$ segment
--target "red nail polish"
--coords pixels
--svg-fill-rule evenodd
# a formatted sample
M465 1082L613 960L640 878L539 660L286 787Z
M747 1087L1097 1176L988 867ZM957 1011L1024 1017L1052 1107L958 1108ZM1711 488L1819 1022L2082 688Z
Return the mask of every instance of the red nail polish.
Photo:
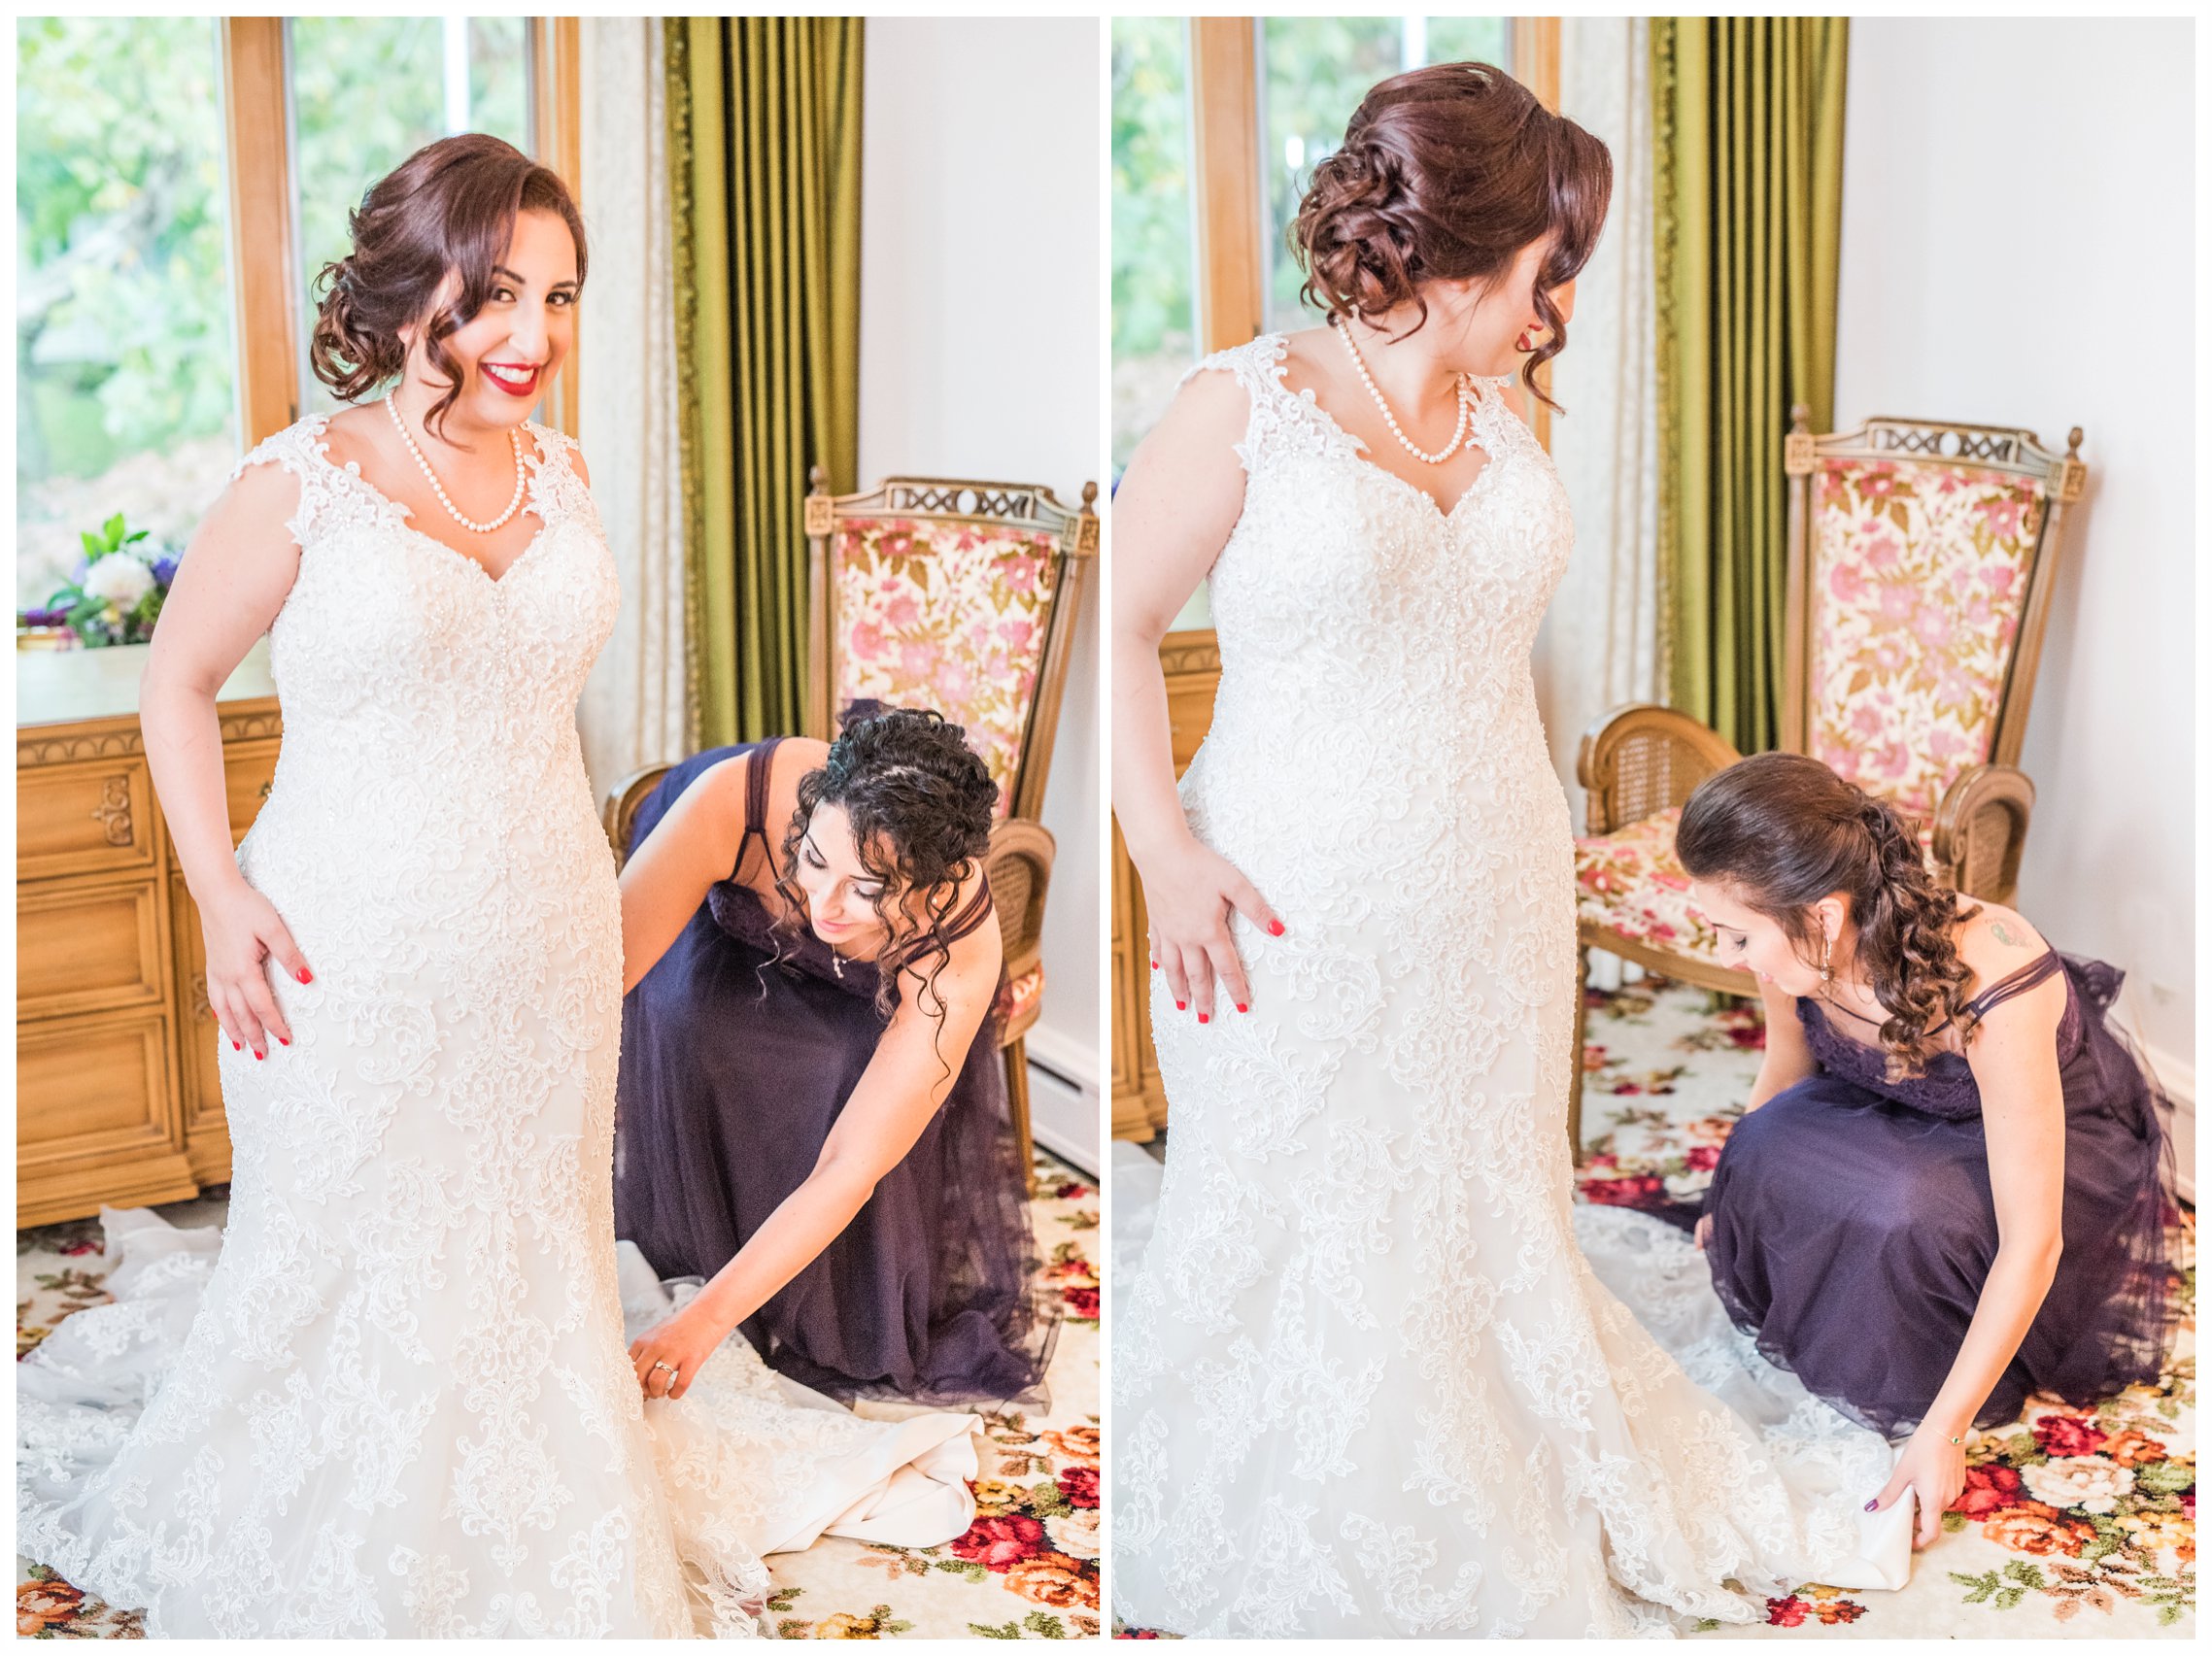
M313 979L311 971L303 967L297 974L298 981L303 984L312 983Z
M1186 1003L1178 999L1175 1003L1176 1010L1182 1010L1186 1009Z
M1241 1013L1248 1013L1248 1005L1244 1003L1237 1003L1237 1010Z
M258 1062L263 1060L265 1055L261 1050L255 1049L255 1056Z
M1153 959L1150 963L1151 969L1155 970L1159 969L1159 962Z
M288 1047L289 1046L289 1038L283 1037L279 1037L279 1044Z
M1203 1025L1208 1022L1208 1015L1201 1012L1198 1016L1198 1021Z
M1269 922L1269 929L1272 935L1279 936L1283 934L1284 929L1281 923L1277 920Z
M240 1043L234 1040L232 1042L234 1051L243 1050Z

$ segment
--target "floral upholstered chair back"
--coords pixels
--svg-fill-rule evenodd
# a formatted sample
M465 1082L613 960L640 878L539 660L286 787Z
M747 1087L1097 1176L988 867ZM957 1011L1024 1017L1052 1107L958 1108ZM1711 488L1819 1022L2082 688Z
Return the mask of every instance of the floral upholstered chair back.
M1792 447L1793 473L1812 456L1800 509L1804 511L1801 708L1785 710L1785 739L1926 825L1960 773L1994 758L2056 476L2063 481L2065 463L2024 452L2023 433L1948 426L1946 443L1904 422L1874 422L1845 446L1825 452L1809 437ZM2006 725L2025 724L2024 707Z
M818 491L807 499L807 528L812 548L813 700L808 721L812 733L828 736L854 701L936 709L962 726L1000 788L999 816L1036 817L1039 808L1078 590L1098 534L1088 488L1081 511L1069 511L1042 488L894 478L869 494L834 498Z

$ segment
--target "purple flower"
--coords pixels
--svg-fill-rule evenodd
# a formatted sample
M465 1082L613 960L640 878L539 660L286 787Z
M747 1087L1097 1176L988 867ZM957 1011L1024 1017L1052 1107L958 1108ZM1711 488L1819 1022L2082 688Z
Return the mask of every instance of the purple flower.
M152 572L157 585L164 590L168 589L173 583L178 566L178 558L172 555L163 555L153 563Z

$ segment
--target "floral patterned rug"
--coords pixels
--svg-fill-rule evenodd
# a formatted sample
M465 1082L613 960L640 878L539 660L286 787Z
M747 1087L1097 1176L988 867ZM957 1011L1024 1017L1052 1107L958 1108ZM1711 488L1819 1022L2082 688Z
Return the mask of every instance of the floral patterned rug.
M967 1534L942 1546L917 1550L828 1538L803 1552L773 1555L768 1561L776 1588L769 1618L779 1637L804 1639L950 1638L1075 1639L1099 1636L1099 1280L1095 1262L1099 1212L1098 1192L1063 1164L1039 1154L1033 1214L1043 1266L1038 1293L1064 1317L1048 1378L1052 1407L1040 1417L1012 1412L989 1418L981 1435L976 1521ZM17 1319L19 1359L72 1310L106 1301L100 1229L94 1220L18 1232ZM45 1568L17 1560L17 1628L20 1638L143 1638L139 1617L85 1597ZM222 1203L205 1200L159 1209L179 1225L221 1223Z
M1709 1628L1725 1637L1771 1636L1771 1630L1862 1638L2191 1638L2195 1628L2194 1214L2184 1210L2188 1318L2161 1384L2132 1389L2088 1411L2032 1401L2018 1423L1969 1438L1969 1486L1945 1520L1945 1536L1917 1556L1912 1582L1901 1592L1855 1594L1809 1582L1769 1603L1766 1626ZM1612 994L1591 991L1584 1053L1583 1135L1587 1159L1577 1179L1580 1200L1634 1206L1679 1218L1692 1215L1759 1065L1764 1035L1757 1004L1648 978Z

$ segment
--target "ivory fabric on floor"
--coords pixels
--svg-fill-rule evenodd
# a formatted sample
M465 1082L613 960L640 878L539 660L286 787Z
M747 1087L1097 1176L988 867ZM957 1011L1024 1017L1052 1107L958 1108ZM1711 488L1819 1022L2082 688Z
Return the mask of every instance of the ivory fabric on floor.
M1099 1492L1097 1193L1079 1174L1042 1156L1033 1215L1044 1266L1037 1294L1065 1317L1051 1370L1049 1410L986 1418L976 1439L982 1473L974 1481L978 1516L968 1534L940 1547L914 1549L834 1538L766 1560L774 1586L768 1622L786 1638L1086 1638L1097 1634ZM96 1220L18 1232L17 1321L19 1358L72 1311L106 1300ZM140 1637L138 1618L85 1597L45 1570L17 1560L17 1630L22 1637ZM180 1227L221 1223L225 1204L207 1200L159 1210ZM883 1419L908 1412L892 1405L863 1403L859 1412Z

